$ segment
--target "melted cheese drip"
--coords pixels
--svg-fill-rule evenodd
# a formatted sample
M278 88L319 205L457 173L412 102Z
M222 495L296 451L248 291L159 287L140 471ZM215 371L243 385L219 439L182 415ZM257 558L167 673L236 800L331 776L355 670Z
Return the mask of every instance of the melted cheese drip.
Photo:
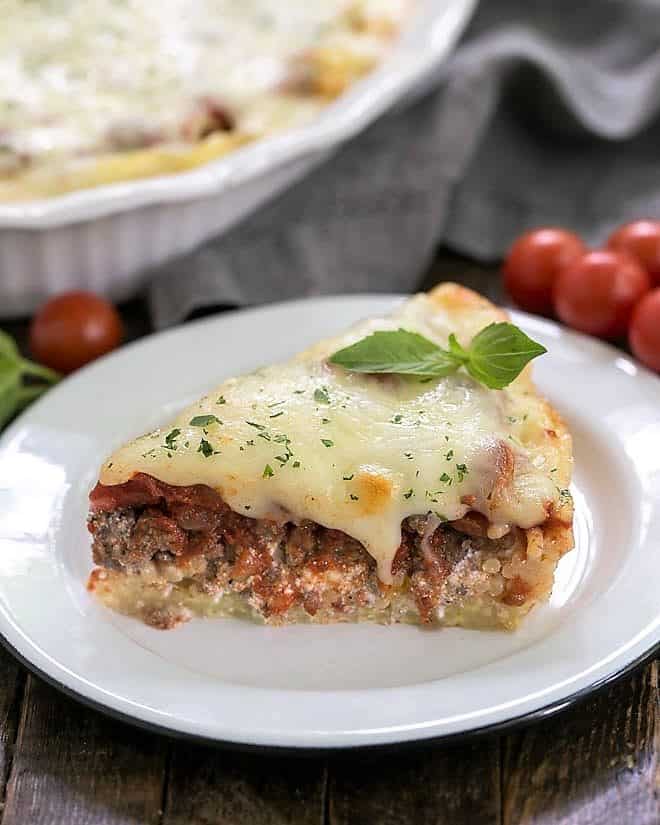
M274 95L292 74L292 60L320 44L378 54L385 48L382 38L350 29L348 12L363 5L350 0L145 0L0 0L0 148L22 157L72 156L116 148L111 139L121 130L126 135L143 133L157 135L161 142L181 141L181 127L195 102L206 95L228 106L242 130L254 135L305 119L317 111L322 102L311 98ZM363 12L394 20L404 11L390 0L369 0Z
M391 564L401 539L401 521L410 515L432 513L440 520L460 518L470 509L488 516L495 534L505 532L511 524L527 528L546 521L550 504L556 502L570 475L570 465L558 442L544 438L547 414L544 403L522 377L503 391L488 390L463 372L425 384L408 377L363 375L328 366L326 358L340 348L360 339L374 329L412 329L445 346L451 331L465 345L495 314L460 315L460 323L424 294L409 300L394 316L365 321L338 338L324 341L290 361L230 380L178 416L171 425L140 438L117 451L104 466L100 479L103 484L123 483L140 471L174 485L206 484L216 489L234 511L257 518L309 519L357 538L377 562L381 580L391 582ZM220 421L202 427L190 425L194 416L215 415ZM512 458L509 477L503 479L503 459ZM496 497L492 492L498 481L504 485Z

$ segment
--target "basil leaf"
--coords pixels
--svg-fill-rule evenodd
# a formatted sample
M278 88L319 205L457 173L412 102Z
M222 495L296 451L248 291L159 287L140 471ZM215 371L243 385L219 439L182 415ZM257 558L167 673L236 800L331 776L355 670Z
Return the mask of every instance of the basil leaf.
M520 329L508 322L502 322L491 324L479 332L473 339L468 350L469 358L466 367L471 376L492 389L502 389L511 383L531 360L547 351L544 347L531 339Z
M413 375L425 377L440 377L456 371L461 364L461 359L442 349L422 335L402 329L394 331L377 331L358 342L335 353L328 359L331 363L352 371L363 373Z
M20 386L16 398L16 412L19 412L43 394L47 388L43 384L39 385L34 385L28 386Z
M15 342L11 336L0 329L0 357L4 356L7 359L16 361L20 359L20 356Z
M0 428L10 421L13 416L17 411L21 381L21 373L19 365L15 364L13 370L3 367L0 373Z
M15 342L11 336L0 329L0 430L18 412L44 392L48 385L57 382L60 377L56 372L46 367L21 357ZM37 381L30 380L24 385L25 377L29 379L40 379Z
M502 389L515 380L528 362L546 352L545 348L531 339L522 331L508 322L492 323L476 335L467 349L460 344L453 332L448 338L448 350L443 349L422 335L402 329L394 331L377 331L358 342L335 353L329 358L329 362L356 372L382 374L416 375L423 379L447 376L463 365L472 377L491 389Z

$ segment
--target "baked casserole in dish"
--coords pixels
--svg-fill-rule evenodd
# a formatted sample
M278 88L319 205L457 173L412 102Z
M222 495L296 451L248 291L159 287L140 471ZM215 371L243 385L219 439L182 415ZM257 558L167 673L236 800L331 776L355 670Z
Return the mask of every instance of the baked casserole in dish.
M186 171L212 161L246 143L305 123L381 60L414 5L416 0L161 0L155 4L131 0L45 0L41 2L3 0L0 46L0 202L40 198L111 183Z

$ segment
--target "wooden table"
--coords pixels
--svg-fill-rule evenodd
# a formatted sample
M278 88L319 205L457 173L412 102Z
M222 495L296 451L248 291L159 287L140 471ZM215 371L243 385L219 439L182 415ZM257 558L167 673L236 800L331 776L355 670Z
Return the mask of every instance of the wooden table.
M117 722L68 698L29 673L8 654L0 650L0 788L3 825L285 825L410 825L660 825L660 729L659 656L613 684L543 721L500 735L484 736L458 743L424 745L386 751L348 752L304 758L238 752L174 740ZM495 299L501 298L493 268L477 266L444 252L439 255L422 286L450 277L479 289ZM132 338L149 331L146 310L140 301L123 308ZM24 342L26 325L21 322L1 325Z

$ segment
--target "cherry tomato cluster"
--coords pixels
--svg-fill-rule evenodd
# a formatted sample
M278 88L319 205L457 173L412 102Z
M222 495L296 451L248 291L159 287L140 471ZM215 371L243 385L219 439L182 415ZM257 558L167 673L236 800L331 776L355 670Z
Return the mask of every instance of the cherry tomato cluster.
M503 266L505 287L515 302L523 309L548 316L555 315L563 322L580 331L608 339L620 339L627 335L630 346L637 358L652 369L660 372L660 220L639 220L622 226L612 234L603 249L588 249L577 235L561 228L549 227L535 229L519 237L509 250Z

